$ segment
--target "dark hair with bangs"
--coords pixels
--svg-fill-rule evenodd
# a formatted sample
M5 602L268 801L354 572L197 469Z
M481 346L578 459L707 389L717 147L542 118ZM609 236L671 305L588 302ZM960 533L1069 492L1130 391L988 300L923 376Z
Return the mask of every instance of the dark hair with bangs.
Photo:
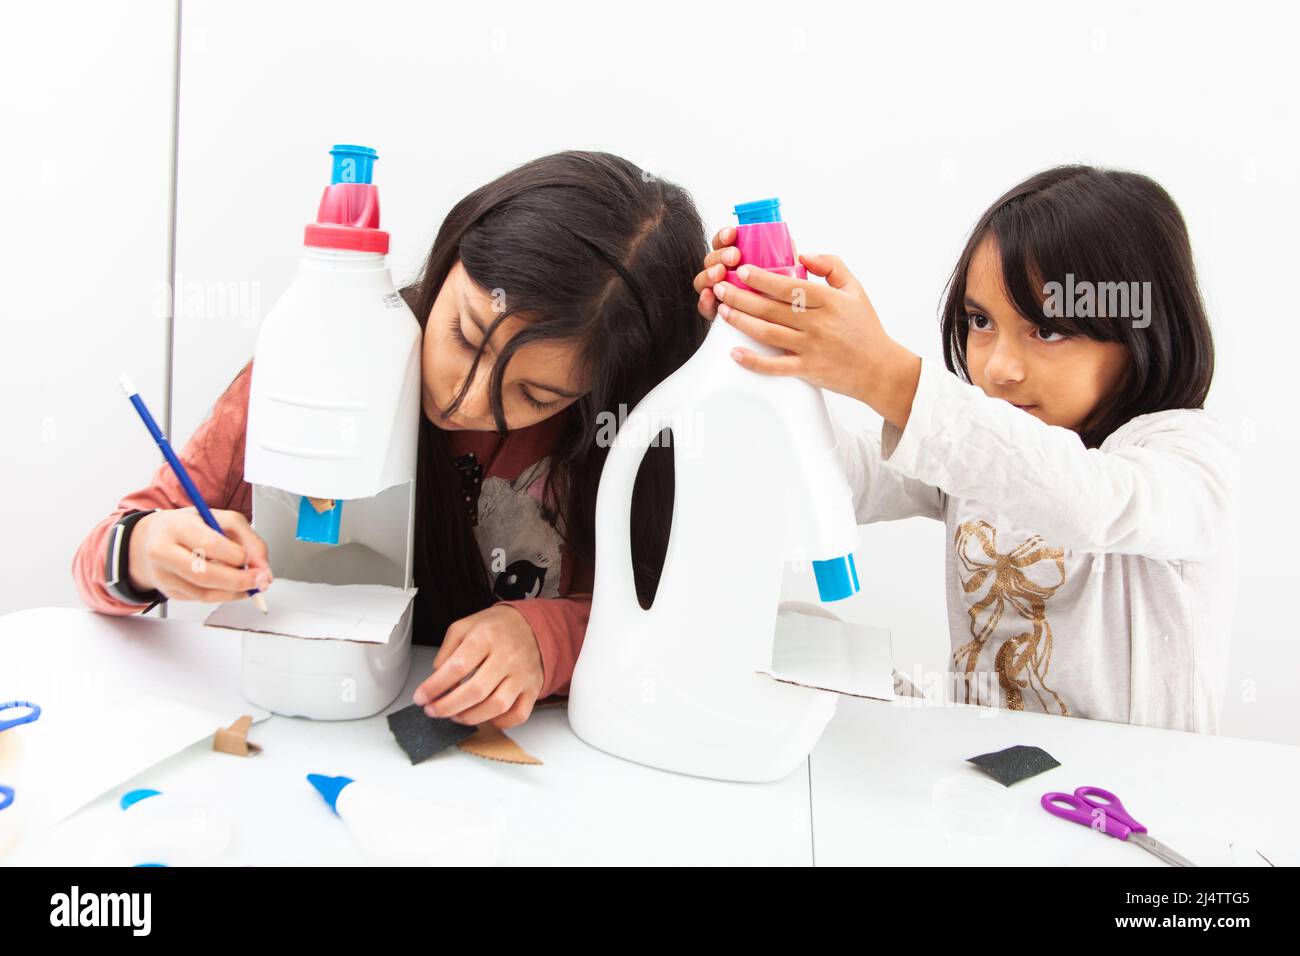
M459 259L474 284L487 291L503 290L503 309L492 318L463 385L446 412L457 409L474 378L484 349L502 321L516 314L526 325L498 350L489 379L490 404L501 439L507 434L501 390L508 363L521 347L534 342L573 343L587 393L559 413L567 423L553 453L542 496L548 516L575 558L595 568L594 512L597 488L608 448L597 440L603 411L621 420L643 397L695 353L709 327L698 311L692 280L708 248L702 221L686 190L646 174L625 159L603 152L565 151L527 162L470 193L453 207L442 224L418 279L401 290L423 329L446 277ZM446 432L420 415L415 542L415 643L441 643L447 625L494 603L493 589L467 512L458 505L462 495ZM639 599L647 607L655 591L667 546L674 492L671 445L650 448L634 484L632 507L632 558Z
M1203 407L1214 371L1214 351L1210 327L1198 286L1186 225L1174 201L1160 185L1141 174L1074 164L1042 171L1004 193L979 219L949 281L941 318L945 364L970 382L965 350L969 325L965 304L968 272L977 247L987 236L995 240L1000 252L1002 274L1008 296L1023 318L1047 331L1125 344L1129 367L1115 393L1100 402L1079 434L1087 447L1097 447L1114 430L1136 416L1169 409ZM1076 283L1149 283L1148 324L1136 326L1130 315L1064 316L1046 308L1048 283L1067 284L1067 275Z

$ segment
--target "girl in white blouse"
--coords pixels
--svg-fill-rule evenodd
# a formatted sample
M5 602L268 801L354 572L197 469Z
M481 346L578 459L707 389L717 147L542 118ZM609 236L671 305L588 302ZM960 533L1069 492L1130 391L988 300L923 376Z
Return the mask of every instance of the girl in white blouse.
M880 435L837 431L860 523L923 515L945 521L949 629L959 701L1200 732L1218 730L1237 574L1235 510L1236 452L1223 427L1202 409L1213 373L1213 346L1182 216L1159 184L1133 173L1071 165L1039 173L1002 196L979 220L952 275L941 319L946 372L888 338L863 288L836 256L799 256L807 270L828 284L742 269L740 277L755 293L718 280L737 259L733 229L720 232L696 282L703 314L717 314L769 348L733 351L736 362L758 373L795 376L867 403L885 419Z

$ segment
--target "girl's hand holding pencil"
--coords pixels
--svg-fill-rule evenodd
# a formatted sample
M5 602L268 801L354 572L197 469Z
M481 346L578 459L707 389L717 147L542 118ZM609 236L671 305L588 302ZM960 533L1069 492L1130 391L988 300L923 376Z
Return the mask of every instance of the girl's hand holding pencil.
M212 512L127 375L122 375L120 384L193 504L194 508L157 511L141 519L132 533L128 557L129 576L133 585L143 590L156 589L168 597L209 602L223 602L249 595L264 615L268 609L260 593L269 586L272 579L266 546L239 512L227 511Z
M265 542L257 536L244 516L236 511L215 510L211 512L222 528L222 533L212 530L194 508L158 511L141 518L131 534L128 565L131 586L141 591L159 590L170 599L218 603L242 599L250 590L265 591L272 579Z

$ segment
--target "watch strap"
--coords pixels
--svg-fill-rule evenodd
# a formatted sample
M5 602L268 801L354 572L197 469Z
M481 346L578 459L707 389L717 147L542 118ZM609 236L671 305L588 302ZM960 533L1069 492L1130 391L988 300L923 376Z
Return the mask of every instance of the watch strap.
M149 605L140 612L146 613L168 598L156 589L148 591L140 591L131 586L129 574L129 547L131 534L137 522L158 509L132 510L122 516L110 531L106 550L105 587L112 595L129 604Z

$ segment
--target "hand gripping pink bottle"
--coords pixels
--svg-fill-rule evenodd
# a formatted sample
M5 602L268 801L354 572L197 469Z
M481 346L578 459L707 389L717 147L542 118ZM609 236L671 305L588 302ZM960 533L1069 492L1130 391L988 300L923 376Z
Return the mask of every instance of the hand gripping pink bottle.
M741 256L738 266L742 264L756 266L792 278L807 279L806 269L798 263L787 225L781 220L779 199L774 197L735 205L734 212L739 221L735 244ZM734 270L727 270L726 281L742 289L751 288L739 280Z

